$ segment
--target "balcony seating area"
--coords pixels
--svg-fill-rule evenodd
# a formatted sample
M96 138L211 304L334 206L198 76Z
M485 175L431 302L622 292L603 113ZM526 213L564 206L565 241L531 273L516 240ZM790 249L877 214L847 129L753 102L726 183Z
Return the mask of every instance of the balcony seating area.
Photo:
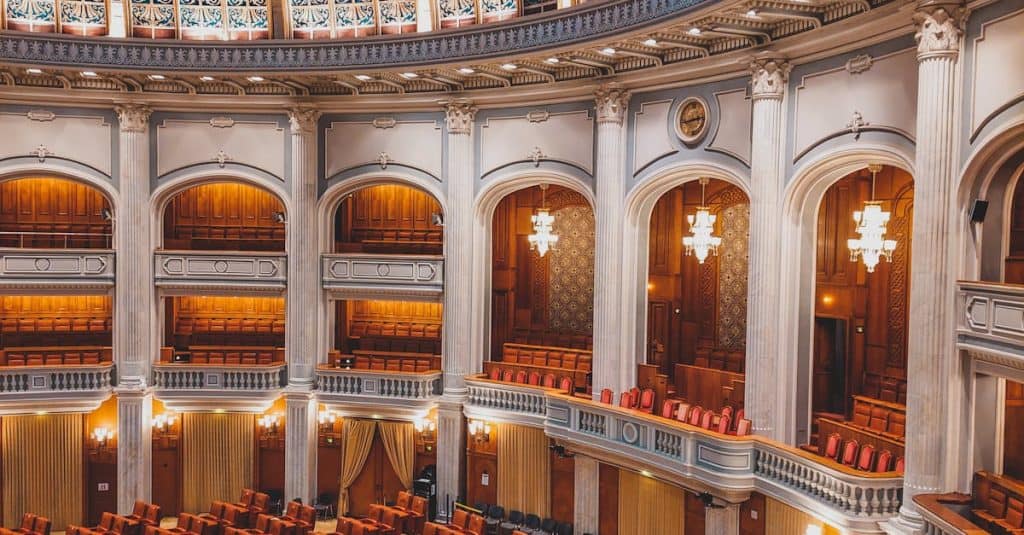
M209 317L179 316L174 322L173 345L161 349L161 363L207 364L214 365L268 365L284 363L284 342L285 320L263 317Z
M698 348L695 352L695 356L694 365L699 367L732 372L742 374L745 370L745 354L742 352L708 348Z
M981 471L974 474L973 483L971 520L974 524L990 533L994 533L1006 535L1017 535L1024 534L1024 484L1004 476Z
M112 347L86 346L49 346L47 347L8 347L0 350L0 366L50 366L73 365L97 365L113 363Z
M215 318L193 317L180 317L176 320L174 335L179 336L201 337L209 335L215 335L229 343L233 340L251 339L255 336L267 336L274 335L283 336L285 332L285 322L283 318L278 319L262 318L242 318L220 317Z
M865 372L862 391L865 396L879 400L902 405L905 405L907 401L907 383L905 378L887 376L869 372Z
M405 229L355 228L352 232L352 242L339 243L336 251L341 252L359 252L379 254L414 254L437 255L443 254L443 232L439 230Z
M521 372L525 373L527 379L524 384L531 384L529 377L535 373L541 378L541 382L535 384L544 384L543 377L550 374L560 378L567 377L572 381L573 388L578 391L585 391L589 388L593 357L592 351L565 347L541 346L510 343L504 343L501 362L484 362L484 371L489 378L494 378L494 368L500 368L499 380L506 380L506 372L511 372L515 382L522 382L515 379Z
M206 250L229 251L283 251L286 232L283 224L272 226L240 225L192 224L178 222L165 236L163 249L168 250Z
M881 473L894 471L901 475L904 470L904 460L902 447L897 449L871 443L862 443L858 439L836 432L829 432L823 446L805 445L800 447L806 451L820 455L843 465L860 471Z
M0 527L0 535L50 535L51 531L52 523L48 518L31 513L24 513L18 528L8 528Z
M88 315L75 317L71 317L68 313L63 313L59 316L49 317L25 317L15 318L7 317L0 319L0 332L6 337L17 334L24 335L47 335L55 333L109 333L112 329L112 318L106 314L102 316L92 316Z
M372 351L403 352L412 353L439 354L441 349L441 324L435 322L431 323L407 321L383 321L355 320L350 323L348 338L353 349Z
M745 376L741 373L727 371L692 365L675 364L673 382L676 397L707 406L720 406L729 405L740 407L744 406L745 396Z
M542 374L535 369L528 372L524 369L501 368L498 363L491 363L485 362L484 366L489 380L548 388L557 388L573 395L577 391L572 377L565 375L557 376L552 372Z
M355 350L349 355L343 354L339 351L333 350L328 353L328 367L361 370L415 372L425 372L441 369L441 356L421 353L395 352Z
M728 435L745 436L752 433L752 422L744 417L744 410L727 405L716 411L675 399L667 399L658 404L654 390L649 388L641 390L635 387L629 390L621 392L618 398L618 407L659 416L710 431ZM616 401L614 392L609 389L602 389L599 399L601 403L611 405Z
M589 335L543 330L515 330L511 337L511 342L517 344L526 345L556 347L586 350L592 350L593 344L593 337Z
M847 422L826 416L819 417L816 421L817 432L811 444L801 446L804 450L825 456L857 469L876 472L901 471L905 448L904 440L906 419L906 406L862 396L853 396L853 418ZM851 449L850 456L856 450L858 454L850 458L845 450L847 446ZM842 444L842 451L835 450Z
M251 346L212 346L199 345L190 346L185 350L177 350L171 347L161 348L161 363L167 363L225 365L271 365L284 363L284 347Z
M906 405L888 402L863 396L853 396L854 404L852 421L846 422L859 428L879 433L887 437L902 441L905 435L906 419Z

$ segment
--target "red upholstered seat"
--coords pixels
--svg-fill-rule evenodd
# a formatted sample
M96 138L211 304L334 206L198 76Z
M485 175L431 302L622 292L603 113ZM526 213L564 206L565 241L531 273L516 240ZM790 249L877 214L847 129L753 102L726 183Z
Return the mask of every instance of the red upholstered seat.
M674 419L676 416L676 412L680 404L679 400L665 400L662 405L661 412L661 416L665 418Z
M542 386L549 388L556 388L557 379L555 375L551 373L543 375L542 382Z
M860 450L857 459L856 468L860 470L871 471L873 462L875 450L873 446L869 444L865 444Z
M892 463L892 458L893 456L891 452L887 450L882 450L878 455L875 463L874 472L885 472L889 471Z
M623 408L629 408L632 406L632 402L630 394L628 391L625 391L620 394L619 406Z
M613 402L614 394L612 390L608 388L601 389L600 398L600 402L606 404L610 404Z
M904 473L905 465L905 461L904 457L899 457L896 461L895 467L894 469L897 473L902 475Z
M536 371L530 371L528 379L528 384L536 386L540 385L541 381L541 374Z
M700 427L707 430L711 430L714 415L713 411L709 410L703 412L701 416L700 423Z
M731 424L731 417L727 415L722 415L719 419L717 426L717 432L722 434L726 434L729 432Z
M559 381L559 385L558 388L563 391L570 394L573 393L574 389L572 378L563 376Z
M844 445L840 461L842 464L853 467L857 460L857 454L859 450L859 443L855 440L850 440Z
M648 414L653 413L655 400L655 393L653 389L644 389L641 393L639 402L637 408L641 411L648 413Z
M488 375L488 378L495 381L500 380L502 372L501 368L496 367L492 367Z
M837 460L841 449L842 439L838 433L833 433L828 437L823 454L827 457L832 459Z
M688 424L695 426L699 426L701 422L701 417L704 411L701 406L697 405L691 409Z

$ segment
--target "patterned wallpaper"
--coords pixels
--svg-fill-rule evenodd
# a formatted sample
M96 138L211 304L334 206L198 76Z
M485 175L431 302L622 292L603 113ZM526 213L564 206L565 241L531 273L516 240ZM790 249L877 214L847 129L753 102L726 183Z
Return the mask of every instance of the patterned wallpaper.
M560 237L556 248L548 253L548 309L549 329L565 332L592 332L593 321L595 223L592 209L584 201L582 205L574 204L554 209L552 213L555 217L553 232ZM556 199L552 199L552 209L557 206Z
M748 264L749 206L744 197L740 203L728 205L719 214L722 236L722 244L719 249L719 271L718 290L719 302L718 325L718 347L729 350L745 350L747 304Z

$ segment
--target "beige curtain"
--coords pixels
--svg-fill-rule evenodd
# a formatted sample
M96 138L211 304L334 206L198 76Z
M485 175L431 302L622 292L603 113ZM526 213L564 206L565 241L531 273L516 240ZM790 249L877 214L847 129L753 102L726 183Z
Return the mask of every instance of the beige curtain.
M551 496L549 442L543 430L525 426L501 424L498 429L497 438L497 458L498 462L497 487L497 500L508 510L517 510L538 515L542 518L549 516Z
M355 481L361 472L371 448L376 428L376 422L372 420L346 419L343 424L342 472L339 480L340 486L338 509L339 515L346 514L349 510L349 502L348 489Z
M387 455L395 472L406 489L412 489L416 457L415 444L415 432L413 424L406 422L379 422L378 427Z
M182 419L183 511L195 513L207 511L213 500L235 501L243 489L252 487L254 482L255 428L255 415L246 413L184 413Z
M53 531L64 530L68 523L82 524L83 518L83 454L84 426L82 413L2 417L0 421L3 463L3 525L12 528L18 527L23 513L31 512L51 519Z
M653 478L623 469L619 473L619 507L618 511L619 533L623 535L644 534L684 535L685 498L684 491L680 488L661 482Z
M771 498L766 499L765 515L766 535L779 535L802 534L806 532L808 526L817 526L822 528L823 535L838 535L839 531L810 515Z

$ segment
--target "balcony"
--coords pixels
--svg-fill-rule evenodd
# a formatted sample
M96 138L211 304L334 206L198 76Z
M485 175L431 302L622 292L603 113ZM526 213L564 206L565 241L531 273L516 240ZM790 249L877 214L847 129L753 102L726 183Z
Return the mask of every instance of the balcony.
M988 533L971 522L967 519L972 507L972 499L970 495L956 494L946 494L942 495L930 494L915 495L913 499L924 521L925 526L924 533L928 535L982 535Z
M107 249L11 249L0 249L0 288L9 289L56 289L80 291L84 289L93 290L99 289L106 290L113 287L115 276L114 251Z
M543 426L548 435L587 455L648 469L662 477L689 481L721 490L725 498L740 500L755 490L812 513L845 532L856 533L878 533L880 523L897 515L901 504L903 478L893 473L860 472L792 447L760 437L723 435L663 418L567 395L555 390L491 381L478 377L468 377L467 382L470 393L464 411L469 418L490 418Z
M417 372L409 371L375 370L336 368L321 365L317 371L316 391L321 402L336 406L341 409L349 408L353 409L370 408L378 412L385 410L387 416L400 416L419 415L433 407L442 392L442 374L440 370L421 371Z
M362 299L415 298L431 300L439 300L443 291L444 271L444 261L442 256L430 255L378 255L359 253L341 253L322 255L322 286L337 299Z
M223 365L174 363L170 364L156 364L153 368L153 381L157 398L172 408L178 411L224 409L263 411L268 409L287 382L285 363L266 365Z
M0 368L0 415L22 413L28 410L34 411L44 405L49 412L89 412L95 409L112 394L114 370L112 363L94 365L11 366Z
M280 293L285 289L287 280L286 255L281 253L181 251L159 251L154 254L154 278L157 286L166 289L196 290L211 291L224 290L266 293Z
M979 372L1021 377L1024 372L1024 285L965 281L959 281L957 292L957 343L959 348L968 352L977 363Z

